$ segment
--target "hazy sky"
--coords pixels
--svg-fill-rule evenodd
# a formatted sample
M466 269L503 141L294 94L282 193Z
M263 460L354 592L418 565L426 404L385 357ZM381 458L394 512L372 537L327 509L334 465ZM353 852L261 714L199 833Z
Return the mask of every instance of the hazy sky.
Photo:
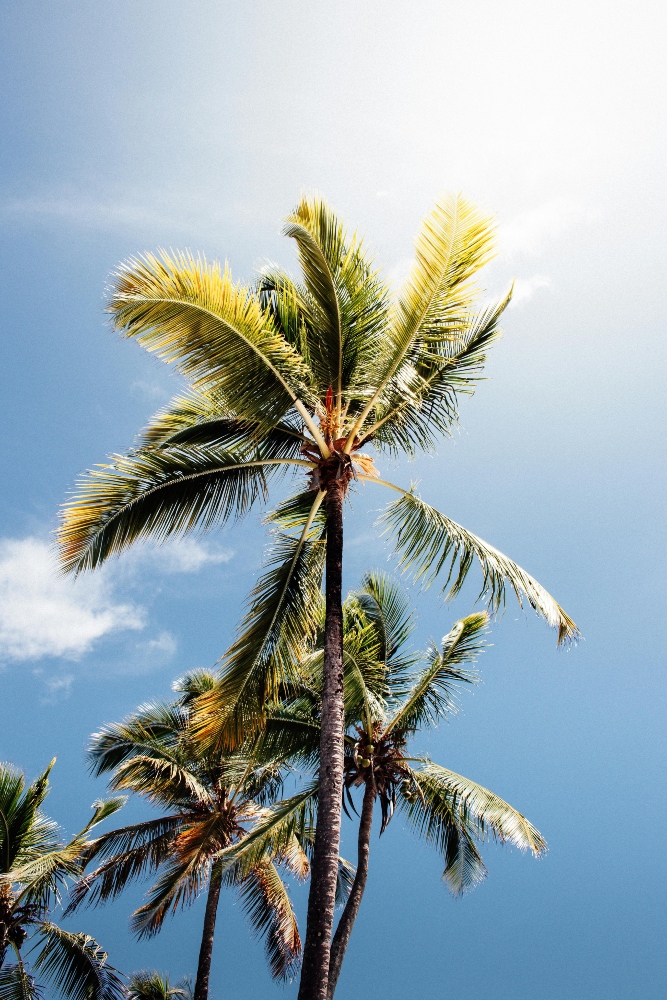
M440 191L461 190L500 217L502 254L489 270L488 289L500 292L515 276L517 294L477 395L462 406L461 430L433 457L391 471L401 484L421 478L421 495L520 562L554 593L584 631L585 641L569 653L558 652L548 628L510 603L483 663L484 684L463 698L463 714L422 743L435 759L487 785L528 815L550 842L550 853L540 861L487 844L488 880L462 901L451 900L440 881L441 861L396 821L372 849L370 883L337 993L342 1000L494 995L501 1000L654 1000L664 993L665 563L665 268L667 258L665 14L661 3L248 2L14 2L0 8L1 176L2 484L0 535L0 754L34 774L57 754L49 810L69 832L85 823L91 801L105 790L85 774L84 748L89 733L152 697L167 697L172 679L189 667L213 664L232 637L244 598L262 564L260 513L235 527L164 548L137 550L75 585L54 576L50 546L58 505L83 469L128 446L149 415L179 389L179 381L155 359L109 332L102 309L106 278L121 258L159 246L192 248L228 260L239 279L268 257L292 267L294 251L280 235L281 221L303 190L322 192L366 239L396 285L406 273L417 223ZM202 906L174 919L153 943L134 943L125 921L138 892L108 909L82 913L72 924L97 934L120 969L163 968L176 977L195 971ZM214 1000L280 996L231 896L221 901L213 974ZM346 516L346 580L353 587L367 567L392 565L372 526L383 496L362 491ZM473 586L451 607L415 591L420 641L440 636L472 606ZM343 851L354 858L354 833L347 827ZM303 915L306 889L293 894Z

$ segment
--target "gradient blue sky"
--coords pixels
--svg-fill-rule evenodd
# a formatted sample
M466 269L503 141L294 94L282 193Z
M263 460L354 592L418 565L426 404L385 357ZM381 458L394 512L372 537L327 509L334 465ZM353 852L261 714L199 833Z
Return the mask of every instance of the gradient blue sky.
M168 696L171 680L186 668L213 664L228 642L263 555L260 514L203 540L130 554L75 586L53 576L49 546L58 505L82 469L131 444L138 429L180 386L173 373L109 331L102 310L106 276L121 258L159 246L188 247L228 260L240 279L267 257L291 266L295 258L279 227L301 190L319 190L364 234L395 283L405 274L418 221L440 190L460 190L500 216L503 253L487 275L491 293L517 278L517 294L488 367L489 379L462 408L460 432L434 456L392 471L402 484L419 477L423 496L516 559L554 593L582 628L586 640L570 653L556 652L554 634L510 603L483 661L484 684L463 698L462 715L423 742L434 758L492 788L528 815L549 840L550 852L541 862L491 845L485 851L490 878L466 899L453 901L440 883L440 861L396 821L373 847L370 883L337 994L343 1000L494 995L501 1000L647 1000L664 996L665 432L665 17L659 2L340 2L77 2L13 0L0 8L1 174L2 485L0 536L0 754L34 774L57 754L49 810L69 832L82 825L101 786L87 776L83 754L88 734L153 696ZM157 941L136 944L127 933L127 915L138 892L109 909L83 914L73 923L96 933L120 968L159 967L177 977L195 970L202 909L199 905L168 925ZM231 896L221 902L213 975L215 1000L280 996ZM346 580L352 587L366 568L387 565L388 552L371 527L384 497L365 489L346 516ZM420 640L441 636L475 598L471 586L452 608L416 591ZM347 828L344 850L354 856L353 835ZM294 894L302 914L305 889Z

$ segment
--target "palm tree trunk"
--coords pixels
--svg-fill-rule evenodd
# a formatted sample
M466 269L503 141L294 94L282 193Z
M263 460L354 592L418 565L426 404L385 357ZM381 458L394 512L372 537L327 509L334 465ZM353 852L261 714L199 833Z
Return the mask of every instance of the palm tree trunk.
M374 781L371 779L366 785L361 813L358 837L358 849L357 870L351 891L340 919L332 942L329 969L327 999L332 1000L353 926L358 912L367 881L370 849L370 841L376 790Z
M222 872L214 865L211 872L204 922L194 994L194 1000L207 1000L217 911L222 879Z
M322 701L319 785L317 827L312 866L302 970L298 1000L326 1000L331 935L333 924L339 853L343 775L343 735L344 727L343 682L342 562L343 548L343 507L345 483L332 477L328 485L325 501L327 514L326 593L326 612L324 654L324 677Z

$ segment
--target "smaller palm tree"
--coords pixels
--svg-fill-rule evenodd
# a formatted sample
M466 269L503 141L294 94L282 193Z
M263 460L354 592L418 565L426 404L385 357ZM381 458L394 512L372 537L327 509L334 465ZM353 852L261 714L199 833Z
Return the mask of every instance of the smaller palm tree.
M168 975L160 973L154 970L141 970L130 975L127 990L128 1000L192 1000L193 993L190 981L185 978L175 985L171 984Z
M344 605L344 633L343 637L345 721L344 802L356 813L352 789L364 789L358 831L358 858L356 875L331 944L327 997L332 999L367 882L374 808L380 804L382 835L397 808L415 831L444 855L443 880L456 896L475 886L487 874L477 844L490 837L540 856L547 845L535 827L520 813L488 789L420 755L414 756L409 746L417 732L434 726L457 709L456 686L477 681L474 664L486 645L489 617L484 611L458 621L440 643L415 654L406 647L414 626L414 616L400 588L387 576L371 573L366 576L360 590L349 595ZM319 765L321 695L323 678L324 609L320 610L320 626L313 640L304 642L299 667L302 680L301 689L270 712L261 752L284 756L307 772L316 772ZM300 794L274 807L242 842L225 852L226 863L251 863L268 846L279 852L283 838L306 824L317 793L317 781L311 781Z
M38 952L31 968L67 1000L123 1000L125 994L121 978L107 960L107 955L93 938L82 933L67 932L48 919L66 889L68 879L81 875L81 854L90 830L122 806L122 799L95 802L93 816L84 829L67 843L63 842L57 825L42 813L41 807L49 790L49 775L56 761L52 761L44 773L26 787L25 774L10 764L0 763L0 1000L40 1000L40 988L24 956L25 945ZM5 962L9 954L14 961Z
M216 862L220 851L244 838L246 825L261 819L265 805L282 787L281 767L270 763L259 767L248 754L203 753L190 739L188 727L192 702L215 684L214 676L198 670L176 683L182 697L170 704L153 703L143 707L121 724L110 724L92 738L89 754L95 774L109 773L111 788L137 793L163 812L159 817L117 829L87 844L84 857L87 866L96 859L102 864L75 885L68 913L84 903L90 905L116 898L131 881L148 874L158 874L147 902L132 914L132 928L142 938L158 933L167 915L190 903L208 886L204 921L193 1000L207 999L219 895L224 884L237 888L254 932L264 937L272 976L284 980L297 969L301 948L298 927L287 890L277 868L281 867L302 880L309 871L308 859L296 837L289 838L280 852L266 851L249 869L239 872Z

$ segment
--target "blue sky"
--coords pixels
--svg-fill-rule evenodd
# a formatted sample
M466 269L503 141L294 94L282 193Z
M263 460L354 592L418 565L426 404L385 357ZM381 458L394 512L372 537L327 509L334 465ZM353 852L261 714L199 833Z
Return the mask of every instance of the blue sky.
M664 830L665 359L664 280L666 253L664 14L659 3L410 3L126 2L110 5L16 0L0 10L0 77L2 93L0 299L3 487L0 502L0 754L34 774L57 754L49 810L69 832L82 825L101 787L85 773L87 735L151 697L167 697L172 679L189 667L213 664L228 643L262 559L261 514L217 533L158 550L143 548L74 585L53 576L50 547L58 506L83 469L128 446L147 418L180 388L174 373L109 331L103 312L104 283L120 259L158 246L189 247L229 261L237 278L248 278L266 258L293 266L293 250L280 235L281 221L303 190L320 190L366 238L395 284L405 274L418 221L441 190L461 190L500 217L502 253L487 274L490 293L517 279L517 294L476 396L462 405L460 431L433 456L390 471L401 484L420 478L422 496L516 559L554 593L584 631L585 641L569 653L556 652L554 634L510 602L483 663L484 684L463 698L463 713L423 742L435 759L489 786L527 814L549 840L550 852L541 862L488 844L489 879L464 901L450 900L440 881L440 861L396 822L372 849L370 884L337 993L342 999L493 994L505 1000L649 1000L662 995L665 971ZM111 908L80 915L75 923L98 935L119 968L159 967L177 977L195 970L202 907L184 913L149 944L131 941L126 920L136 893ZM213 997L279 997L232 897L222 900L213 971ZM346 581L353 587L367 567L392 565L372 525L384 497L364 489L346 515ZM473 585L451 606L415 591L420 641L441 636L475 599ZM355 853L349 828L343 850ZM302 913L305 890L294 891Z

